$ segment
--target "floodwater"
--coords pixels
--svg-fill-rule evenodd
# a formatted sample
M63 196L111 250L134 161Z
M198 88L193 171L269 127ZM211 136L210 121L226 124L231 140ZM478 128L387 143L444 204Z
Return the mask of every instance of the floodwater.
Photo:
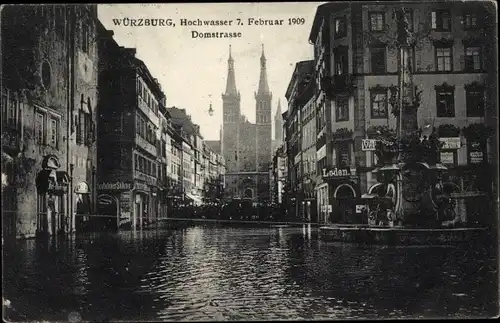
M309 227L234 227L211 225L197 225L178 229L159 229L111 234L89 234L72 240L43 243L31 240L18 242L14 247L4 248L4 297L10 301L9 318L14 321L105 321L238 320L381 318L491 317L497 314L498 286L494 251L477 245L446 247L390 247L318 241L316 229Z

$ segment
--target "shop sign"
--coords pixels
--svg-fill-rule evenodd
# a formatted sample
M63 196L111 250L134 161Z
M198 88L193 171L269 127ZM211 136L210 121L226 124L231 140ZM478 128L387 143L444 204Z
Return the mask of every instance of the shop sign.
M149 186L143 183L141 183L137 182L136 185L136 189L141 190L148 192L150 191L150 190Z
M461 142L460 137L444 137L439 139L443 144L443 145L441 149L445 150L458 149L461 147Z
M377 140L373 139L362 139L362 151L375 151L376 143Z
M469 146L469 155L470 163L473 164L478 164L483 163L484 159L483 151L480 143L478 142L471 142Z
M322 176L324 178L338 178L352 176L356 174L356 169L347 168L341 168L335 167L335 168L328 170L325 168L323 169Z
M366 207L366 205L356 205L356 213L362 213L363 211Z
M453 152L441 152L440 155L441 163L446 164L453 164L455 163L454 154Z
M323 146L319 149L317 151L317 160L321 160L322 158L326 157L326 145Z
M133 187L131 183L119 182L107 182L105 183L100 183L97 185L97 189L100 190L131 190Z
M86 194L90 193L88 184L84 182L81 182L77 184L75 188L75 193L80 194Z
M119 226L122 226L130 222L131 222L131 212L123 212L123 210L120 214L119 221Z

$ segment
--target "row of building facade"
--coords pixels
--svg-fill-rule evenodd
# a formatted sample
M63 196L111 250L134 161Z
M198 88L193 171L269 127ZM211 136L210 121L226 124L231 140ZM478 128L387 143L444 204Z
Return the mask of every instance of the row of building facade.
M396 118L391 112L393 98L390 89L398 84L397 26L393 14L394 9L401 6L405 8L412 48L409 59L414 82L421 93L421 102L418 112L418 122L421 127L428 125L433 127L444 144L440 160L448 169L448 179L456 182L462 191L486 191L490 196L494 192L497 154L497 88L495 26L495 12L491 4L484 2L444 2L422 3L407 1L403 3L391 2L371 2L330 3L318 6L309 39L314 48L314 59L297 62L286 92L288 107L276 129L282 129L283 143L273 155L272 179L273 201L287 211L289 216L320 223L346 223L359 222L363 203L361 196L376 180L377 158L375 154L374 138L385 129L396 129ZM481 210L469 213L471 222L480 216ZM465 202L471 209L482 203L470 200Z
M223 159L202 136L199 129L184 109L167 106L165 93L144 62L136 57L136 49L119 46L113 38L113 33L101 24L97 16L97 5L45 5L41 6L7 6L2 9L2 200L3 234L7 237L33 237L39 234L47 235L76 232L98 226L140 226L168 216L172 211L186 204L216 203L222 195L225 168Z

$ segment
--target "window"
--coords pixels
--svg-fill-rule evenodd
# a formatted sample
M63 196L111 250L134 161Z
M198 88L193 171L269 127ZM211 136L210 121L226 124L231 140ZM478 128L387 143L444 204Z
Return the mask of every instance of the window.
M385 30L384 29L385 21L385 17L384 12L371 12L369 14L370 30L373 31L377 32Z
M336 98L336 121L348 121L349 119L349 110L348 97L344 96L343 96Z
M484 117L485 99L485 94L483 89L479 87L467 87L466 90L466 101L467 117Z
M45 132L44 121L44 114L40 112L36 112L35 119L35 136L36 144L41 145L45 144L44 143L44 136Z
M413 31L414 29L413 14L413 10L407 9L405 11L405 17L408 24L408 29L409 31Z
M350 147L349 142L342 142L344 143L337 144L336 151L337 158L336 159L339 167L349 167L350 165Z
M50 120L50 128L49 145L57 149L58 148L59 128L59 123L57 119L53 117L51 117Z
M440 72L443 72L452 71L452 48L451 46L449 47L435 47L436 53L435 52L436 57L436 70Z
M388 114L388 102L387 93L386 89L377 89L371 91L371 118L387 118Z
M477 28L478 27L477 22L477 15L474 13L464 13L463 17L462 18L462 23L465 30L472 30Z
M344 17L340 18L336 18L334 24L335 22L335 38L341 38L346 36L347 34L346 22L346 18Z
M89 35L88 24L87 26L86 22L82 22L82 41L81 39L82 45L82 51L86 53L90 52L89 51Z
M372 73L374 73L381 74L386 72L386 51L385 47L375 47L370 49L371 53L369 54L371 54L370 59L371 57L371 69Z
M450 31L451 27L450 22L450 14L448 10L434 10L436 11L432 11L432 19L431 26L433 30L438 31Z
M415 47L413 46L407 49L409 50L405 52L406 54L404 62L405 62L410 72L412 72L416 71L415 52ZM399 61L399 56L398 54L398 63Z
M436 99L437 117L455 117L454 100L454 87L445 84L443 85L435 87L436 91Z
M139 157L136 153L135 156L135 170L139 170Z
M481 69L481 47L466 47L465 50L465 71L480 71Z
M337 75L343 75L348 73L348 48L344 47L340 47L335 49L334 55L335 73Z
M7 126L10 127L16 127L17 123L17 105L18 101L13 98L12 97L9 101L7 112Z

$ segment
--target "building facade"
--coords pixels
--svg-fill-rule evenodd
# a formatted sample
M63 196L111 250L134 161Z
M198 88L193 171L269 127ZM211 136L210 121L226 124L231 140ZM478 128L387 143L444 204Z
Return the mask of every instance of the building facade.
M303 149L303 131L303 121L307 119L303 117L303 113L311 110L312 103L311 99L313 95L314 86L313 77L313 61L309 60L297 63L285 95L288 102L288 120L287 124L288 146L288 168L290 181L289 192L288 196L291 200L292 209L289 214L294 214L295 218L305 219L306 213L310 208L311 202L310 196L305 201L306 191L304 184L306 175L304 174ZM310 149L309 141L306 149ZM309 109L305 109L306 104ZM307 176L311 175L308 172Z
M139 227L157 220L160 205L159 200L158 172L161 162L161 145L160 106L165 104L165 96L159 84L142 61L135 57L136 50L120 47L113 41L111 33L101 27L100 52L102 56L109 56L106 64L101 64L99 73L100 115L101 121L98 133L98 152L99 162L98 173L99 181L98 190L99 196L98 203L99 213L112 217L116 215L119 227L126 226Z
M284 123L282 117L281 101L279 99L276 112L274 118L274 137L272 151L273 155L274 155L277 149L282 145L283 141L283 125Z
M2 174L3 185L2 196L3 232L5 237L33 237L37 235L54 235L58 233L70 233L84 229L84 224L94 210L95 202L96 133L97 113L97 72L98 56L96 40L97 5L59 5L31 6L3 6L2 14Z
M380 2L376 3L360 2L356 3L330 3L318 7L309 39L313 43L317 91L315 97L317 120L317 154L318 158L317 181L319 221L323 223L356 221L358 215L355 206L359 203L360 191L366 191L375 181L374 171L377 161L369 139L375 139L379 129L397 129L396 118L391 111L394 98L390 89L398 84L397 26L392 14L395 7L404 6L411 36L411 50L408 58L414 83L421 94L421 102L418 111L418 124L420 128L427 126L433 127L445 145L440 157L443 164L448 167L450 176L466 192L467 186L482 185L471 177L484 173L496 173L491 167L491 156L494 152L491 133L485 126L487 119L496 120L496 81L490 84L489 66L496 66L496 53L492 42L494 13L490 5L483 2L435 2L430 5L416 2Z

